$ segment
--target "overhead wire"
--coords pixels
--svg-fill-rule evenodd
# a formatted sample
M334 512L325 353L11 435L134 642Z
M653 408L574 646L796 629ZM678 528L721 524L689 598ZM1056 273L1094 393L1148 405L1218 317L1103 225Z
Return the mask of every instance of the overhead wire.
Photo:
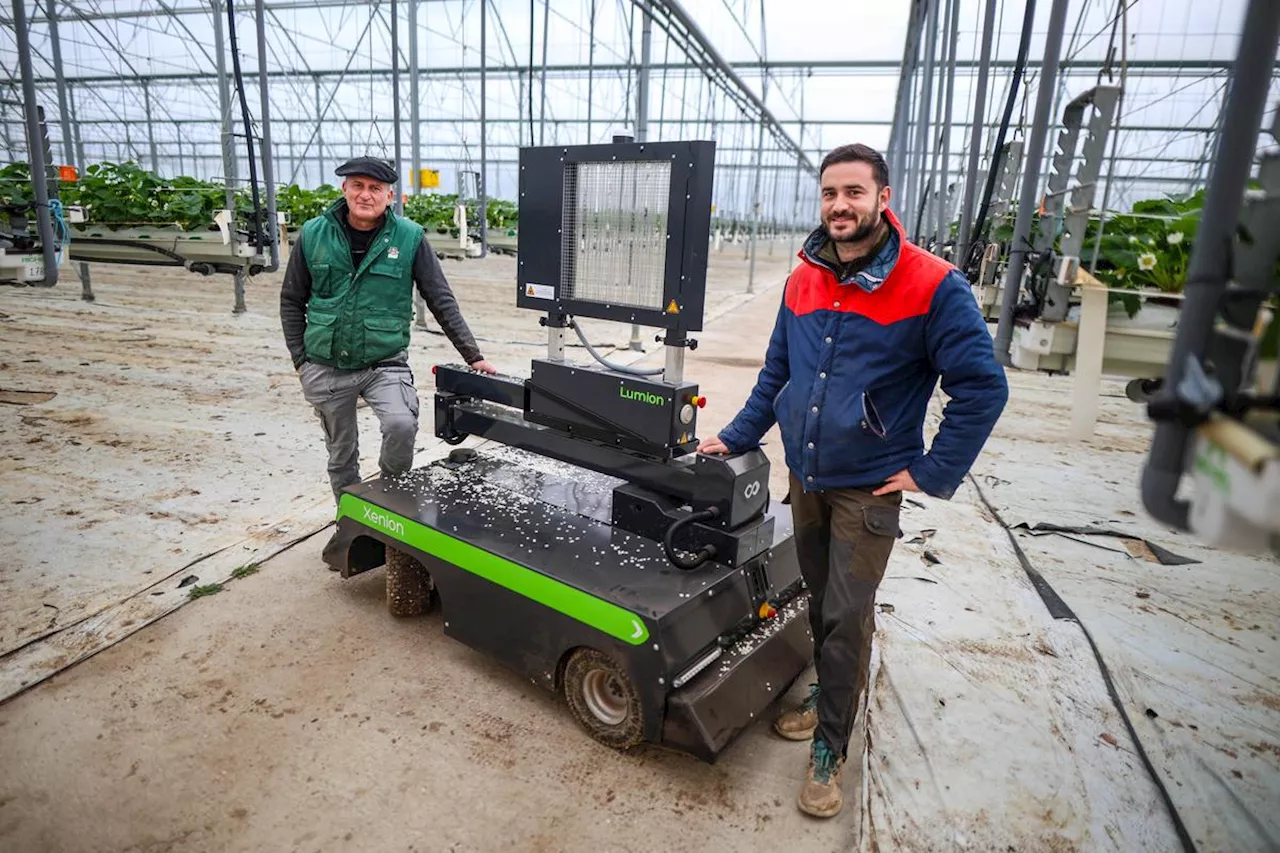
M987 218L995 184L1002 170L1005 141L1019 86L1026 64L1035 12L1035 0L1026 0L1019 47L1000 125L991 150L993 154L978 214L974 219L973 235L968 244L970 248L970 259L956 259L965 264L966 269L971 269L975 254L979 257L986 239L988 223Z

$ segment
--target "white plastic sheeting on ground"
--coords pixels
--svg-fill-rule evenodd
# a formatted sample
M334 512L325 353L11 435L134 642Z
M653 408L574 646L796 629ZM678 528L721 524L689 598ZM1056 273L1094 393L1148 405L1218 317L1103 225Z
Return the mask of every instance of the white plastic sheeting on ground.
M1054 619L970 482L949 502L924 499L903 514L905 534L881 588L876 672L869 702L863 850L1174 851L1184 849L1172 817L1110 697L1082 627L1092 634L1134 728L1191 839L1199 851L1263 851L1280 849L1280 641L1280 563L1271 557L1240 555L1198 547L1191 537L1160 528L1143 513L1136 490L1149 431L1140 408L1117 396L1120 385L1110 386L1096 437L1082 444L1066 441L1068 379L1011 373L1014 399L973 475L1004 521L1116 528L1202 562L1188 565L1160 566L1141 545L1110 537L1015 534L1027 557L1080 620Z

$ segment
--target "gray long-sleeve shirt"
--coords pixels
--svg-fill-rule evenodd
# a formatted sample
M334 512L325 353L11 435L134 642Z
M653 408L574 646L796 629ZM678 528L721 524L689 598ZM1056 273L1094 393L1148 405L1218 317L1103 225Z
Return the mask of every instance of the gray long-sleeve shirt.
M442 329L467 364L471 364L483 358L445 277L437 256L424 235L415 255L412 271L413 282ZM295 368L299 367L305 360L304 334L306 326L306 307L311 295L312 278L303 253L302 241L299 240L292 250L281 289L280 314L284 337Z

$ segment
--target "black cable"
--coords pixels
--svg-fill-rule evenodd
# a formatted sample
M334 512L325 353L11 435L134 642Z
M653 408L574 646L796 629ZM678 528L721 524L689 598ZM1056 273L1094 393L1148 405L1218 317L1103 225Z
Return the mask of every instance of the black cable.
M37 676L14 692L0 700L0 706L4 705L61 673L71 666L80 664L116 645L135 633L173 614L184 604L191 600L187 600L159 614L125 634L91 650L82 657L54 671L49 671ZM170 579L194 565L233 547L229 545L199 557L145 588L105 606L97 611L39 637L33 638L17 648L10 650L0 657L7 657L40 640L60 633L85 622L130 599L136 597ZM263 561L278 556L333 524L329 522L319 530L297 537L262 559Z
M687 571L695 569L714 557L717 551L714 545L709 544L705 545L691 558L684 557L677 553L674 546L674 537L683 527L697 522L716 518L720 514L715 507L710 507L704 510L694 512L687 516L672 523L668 528L664 536L662 544L665 554L671 563L678 568Z
M1003 147L1027 60L1035 13L1036 0L1026 0L1026 4L1018 52L1000 126L997 133L991 162L978 215L973 222L970 238L966 241L970 257L963 259L956 258L967 270L971 268L974 249L981 251L981 246L986 242L987 228L986 221L996 181L1003 165Z
M160 579L149 583L145 586L128 594L68 623L50 629L38 635L29 638L0 655L0 659L6 659L28 647L47 638L71 629L104 613L111 608L123 602L141 595L197 564L227 550L234 545L227 545L214 551L206 553L192 560ZM12 696L0 701L0 705L7 702ZM26 686L22 692L35 684Z
M932 179L929 179L925 184L919 204L913 227L910 233L916 235L916 239L920 239L920 230L923 223L923 219L929 196L932 191Z
M235 21L234 0L227 0L227 12L230 43L236 93L241 106L248 156L249 178L254 211L252 230L254 247L261 247L268 241L262 232L263 213L258 190L256 159L255 157L251 119L243 82Z
M140 241L122 239L90 238L77 238L77 244L100 245L115 245L148 250L162 255L174 260L174 264L160 264L156 262L136 261L128 261L128 263L139 263L144 265L185 266L187 259L177 253L159 246ZM80 257L76 257L72 260L87 262L94 259ZM119 259L99 262L109 262L120 263Z
M78 263L91 263L120 264L125 263L129 265L162 267L167 268L185 268L185 262L175 261L153 261L136 259L124 261L119 258L111 258L87 256L78 252L72 256L72 260Z
M1144 768L1154 783L1174 825L1175 831L1185 853L1197 853L1196 845L1188 832L1166 787L1157 773L1140 740L1115 686L1109 670L1094 639L1086 626L1039 572L1029 562L1012 530L988 500L971 472L967 478L975 488L982 503L1005 532L1023 569L1054 619L1074 622L1081 630L1092 651L1103 678L1108 695L1120 716Z

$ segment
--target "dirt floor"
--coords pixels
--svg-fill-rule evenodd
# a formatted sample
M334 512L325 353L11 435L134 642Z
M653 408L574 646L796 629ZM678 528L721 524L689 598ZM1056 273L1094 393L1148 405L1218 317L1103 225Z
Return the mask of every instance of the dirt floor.
M94 272L98 303L80 304L74 279L53 291L0 292L8 364L3 387L57 392L46 404L0 407L0 437L10 511L3 523L3 638L9 695L80 657L109 649L0 706L0 848L20 850L519 850L776 849L779 837L796 850L847 849L856 843L858 808L822 824L804 819L793 806L807 756L806 746L780 741L758 725L714 767L656 749L620 756L587 739L555 698L442 635L439 614L402 622L385 615L381 571L344 582L319 562L325 532L303 540L244 577L112 646L113 642L186 601L185 575L206 584L322 528L332 516L317 425L300 398L279 335L273 284L253 282L245 315L232 316L229 281L118 267ZM724 314L745 303L746 264L730 248L711 259L707 345L691 357L689 372L716 376L703 422L712 430L731 416L760 363L759 329L744 338ZM516 374L542 350L536 316L513 309L511 258L448 265L447 272L489 359ZM791 252L756 259L763 307L771 316ZM419 375L450 354L441 336L416 333L412 361ZM597 341L626 343L628 328L596 323L588 330ZM376 450L376 425L364 412L366 471ZM422 459L442 449L424 432ZM221 548L228 550L188 568L187 562Z
M0 468L8 511L0 524L0 548L7 558L0 582L0 699L23 687L30 670L49 671L97 644L101 634L120 631L185 595L152 595L161 579L197 577L204 584L218 573L267 556L325 521L331 513L320 427L303 400L280 333L278 311L279 274L252 278L247 290L248 312L234 316L230 277L202 277L158 268L94 265L96 303L82 303L73 270L63 269L64 282L52 290L0 289L0 391L18 392L18 404L0 404ZM496 255L481 261L445 261L447 273L484 355L503 371L526 376L530 358L545 352L545 334L535 313L514 308L515 258ZM708 322L748 298L740 246L714 254L708 277ZM410 358L429 414L429 367L459 358L428 314L427 330L415 333ZM761 290L781 284L793 254L781 244L758 252L757 275ZM604 350L629 344L630 327L584 320L583 327ZM362 457L366 474L376 466L376 421L364 411ZM27 644L59 632L57 653ZM124 618L110 618L107 609L128 598L134 601ZM185 567L221 549L216 560L188 573ZM419 449L435 443L428 426ZM649 332L645 348L660 349Z
M904 512L904 532L878 597L877 674L869 702L866 774L847 768L844 812L832 822L807 819L794 806L807 749L773 736L762 719L711 765L649 747L624 756L590 742L556 698L443 635L440 613L403 621L386 615L381 570L343 582L319 560L331 511L318 432L284 355L270 282L251 285L248 314L232 317L229 282L122 269L101 272L96 306L77 303L78 285L50 292L0 292L0 335L6 343L3 389L58 392L48 402L0 406L0 445L9 511L0 523L0 597L0 719L0 851L600 851L1179 850L1167 813L1123 728L1077 623L1050 618L972 483L948 503L921 497ZM1070 379L1011 373L1014 397L974 477L1006 522L1109 523L1203 561L1174 569L1063 537L1019 537L1034 562L1075 608L1111 666L1127 710L1201 850L1259 850L1278 834L1268 807L1280 793L1276 560L1218 554L1145 519L1135 491L1149 429L1111 382L1094 439L1065 444ZM754 383L791 251L758 260L758 298L747 300L741 248L712 256L711 322L686 370L711 401L699 418L704 435L731 418ZM543 348L536 318L511 308L511 259L446 265L472 326L486 341L486 356L516 374ZM415 334L413 364L425 388L427 365L450 356L439 335ZM245 564L257 569L190 604L181 580L224 581ZM766 436L775 499L786 491L777 430ZM596 323L593 339L623 344L628 330ZM376 454L376 426L364 412L365 460ZM424 431L421 462L443 450Z

